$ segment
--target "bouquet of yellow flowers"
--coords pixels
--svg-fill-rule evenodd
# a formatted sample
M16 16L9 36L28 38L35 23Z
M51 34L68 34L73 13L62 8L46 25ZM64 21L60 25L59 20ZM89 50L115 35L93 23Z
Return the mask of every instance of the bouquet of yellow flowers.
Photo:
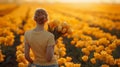
M54 20L48 23L48 31L54 34L55 38L56 41L59 37L60 37L66 34L67 36L67 34L71 34L72 33L72 29L71 29L69 24L66 22L61 22L57 20Z

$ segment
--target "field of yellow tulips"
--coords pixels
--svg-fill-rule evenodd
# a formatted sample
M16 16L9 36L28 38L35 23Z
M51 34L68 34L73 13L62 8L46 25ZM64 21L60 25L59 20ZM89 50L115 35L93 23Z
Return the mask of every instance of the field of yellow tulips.
M49 21L46 23L44 28L48 31L52 32L55 36L55 40L57 40L54 51L57 57L59 65L59 67L120 67L120 11L120 5L118 4L58 4L47 4L29 3L26 3L22 4L0 4L0 67L27 67L29 63L28 62L25 58L24 53L24 35L25 31L29 30L35 27L35 22L33 19L35 9L40 8L45 8L48 13L49 17ZM33 60L34 58L34 54L30 50L30 55Z

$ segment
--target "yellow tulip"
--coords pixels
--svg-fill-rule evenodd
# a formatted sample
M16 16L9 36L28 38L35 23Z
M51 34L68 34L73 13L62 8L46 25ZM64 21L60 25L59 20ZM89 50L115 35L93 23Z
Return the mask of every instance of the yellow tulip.
M82 57L82 60L85 62L87 62L88 58L89 57L85 55L85 56Z
M90 60L92 64L95 64L96 63L96 59L95 58L91 58Z
M102 64L104 65L101 65L101 67L108 67L110 66L106 64Z

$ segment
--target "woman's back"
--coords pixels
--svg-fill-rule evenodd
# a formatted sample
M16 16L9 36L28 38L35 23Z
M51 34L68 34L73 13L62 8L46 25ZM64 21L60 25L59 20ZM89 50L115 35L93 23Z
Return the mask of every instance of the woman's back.
M49 62L47 62L46 57L46 52L47 46L55 45L54 35L52 33L45 31L38 31L30 30L25 32L25 37L26 39L24 40L27 40L34 54L35 58L36 59L32 62L35 64L42 65L46 65L57 64L57 60L55 56L53 56L52 60Z

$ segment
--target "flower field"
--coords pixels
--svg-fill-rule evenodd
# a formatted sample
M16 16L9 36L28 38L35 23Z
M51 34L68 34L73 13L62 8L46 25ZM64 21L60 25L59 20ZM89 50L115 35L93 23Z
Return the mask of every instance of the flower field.
M48 13L49 17L49 21L45 24L45 29L48 30L48 25L50 25L51 29L51 30L55 30L55 26L58 26L58 31L61 33L66 33L55 40L57 40L54 51L57 57L59 65L59 67L120 67L120 5L118 4L58 4L47 4L29 3L25 3L23 4L0 4L0 67L27 67L28 63L24 56L24 35L25 31L29 30L35 27L35 22L33 19L34 12L36 8L45 8ZM32 58L33 60L34 56L31 50L30 54ZM60 34L56 34L57 37Z

